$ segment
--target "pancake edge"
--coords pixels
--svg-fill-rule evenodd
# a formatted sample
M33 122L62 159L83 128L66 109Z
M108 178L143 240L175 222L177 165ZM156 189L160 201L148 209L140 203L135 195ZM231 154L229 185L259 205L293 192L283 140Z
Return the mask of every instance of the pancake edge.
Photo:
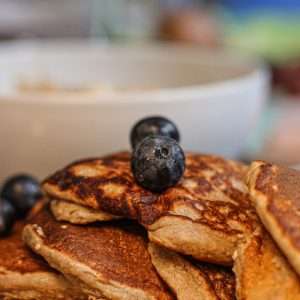
M23 239L28 246L35 252L40 255L55 269L61 272L66 278L70 278L70 280L76 280L83 292L96 297L107 299L138 300L158 300L152 295L144 291L137 288L128 287L118 282L101 277L101 275L90 268L81 263L71 259L68 255L63 255L58 251L44 245L43 241L37 232L43 232L41 227L36 224L30 224L25 226L23 233ZM60 256L62 258L58 261L54 258ZM68 269L68 273L63 271ZM82 278L82 274L84 274L84 279Z
M254 203L257 212L262 222L278 246L281 250L286 256L289 262L300 276L300 256L298 251L294 247L291 242L285 234L281 231L276 219L269 213L267 208L268 204L268 200L266 196L261 192L256 190L255 186L257 177L259 174L260 169L264 162L260 161L256 161L251 164L249 171L247 175L247 181L251 198Z

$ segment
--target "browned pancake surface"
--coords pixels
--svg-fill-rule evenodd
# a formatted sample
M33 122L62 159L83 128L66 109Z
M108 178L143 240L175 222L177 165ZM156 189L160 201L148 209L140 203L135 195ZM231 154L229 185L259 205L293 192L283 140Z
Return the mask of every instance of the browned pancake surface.
M7 237L0 239L0 267L8 271L22 273L20 274L38 272L49 271L53 272L43 260L35 254L28 248L24 244L21 237L22 233L23 225L22 223L17 223L14 228L12 233Z
M10 235L0 240L0 299L35 299L33 300L47 299L51 300L58 299L87 299L88 295L83 293L77 286L71 284L60 274L49 266L41 257L30 250L22 240L22 232L26 223L25 221L18 221L15 225ZM41 200L35 206L28 215L27 221L38 213L44 206L47 201Z
M234 235L242 231L251 230L256 218L249 200L247 189L242 180L247 168L242 164L214 156L188 153L186 157L186 170L183 177L177 185L160 194L152 193L141 188L135 182L130 169L130 153L122 152L107 157L76 162L50 176L43 184L44 190L53 198L72 201L86 206L113 214L133 218L147 226L152 224L162 216L169 215L191 219L195 222L207 225L212 229ZM190 207L192 214L186 211Z
M268 203L266 208L269 212L277 221L282 232L289 237L294 246L300 251L300 176L300 172L286 167L272 165L264 162L260 167L260 171L256 180L255 186L256 190L262 192L267 198Z
M275 165L261 161L256 161L251 164L247 177L250 194L255 204L256 210L260 218L271 235L288 259L290 263L300 276L300 234L299 230L300 226L300 172L283 166Z
M213 287L214 290L216 294L219 298L220 300L231 299L235 299L235 278L233 272L229 269L224 267L211 264L201 263L193 261L193 262L202 273L206 276Z
M153 264L158 272L175 294L178 300L197 300L201 299L210 300L235 300L235 280L233 272L228 268L196 261L169 250L154 243L149 243L149 251Z
M237 288L237 300L266 300L270 299L287 300L300 300L300 283L299 278L288 263L267 232L261 228L250 237L245 243L238 246L235 256L234 270L236 274Z
M104 279L116 281L125 285L149 291L160 299L171 299L163 295L166 294L164 285L158 276L152 265L150 257L147 250L147 242L145 238L145 232L141 226L130 224L125 221L97 225L83 226L78 226L57 222L46 210L32 220L32 223L37 225L34 229L45 245L89 267L100 275Z

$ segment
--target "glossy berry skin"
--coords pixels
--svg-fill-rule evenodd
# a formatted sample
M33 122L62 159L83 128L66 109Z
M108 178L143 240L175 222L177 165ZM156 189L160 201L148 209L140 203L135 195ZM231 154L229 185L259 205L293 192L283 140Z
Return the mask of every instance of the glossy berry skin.
M147 137L139 143L133 152L131 163L132 171L137 183L144 188L154 192L161 192L170 187L175 185L179 181L183 174L185 169L185 155L179 144L172 138L161 136L151 136Z
M41 192L39 182L31 176L22 174L11 177L4 184L2 189L1 196L6 199L12 204L16 211L17 217L24 217L26 214L33 206L36 202L41 196Z
M15 211L13 207L6 199L0 198L0 238L9 234L14 224L15 220Z
M133 128L130 135L130 140L133 150L137 145L140 142L147 136L155 135L166 136L174 139L178 142L180 141L180 137L179 132L175 124L171 121L166 118L158 116L154 116L152 117L148 117L141 120L136 123Z

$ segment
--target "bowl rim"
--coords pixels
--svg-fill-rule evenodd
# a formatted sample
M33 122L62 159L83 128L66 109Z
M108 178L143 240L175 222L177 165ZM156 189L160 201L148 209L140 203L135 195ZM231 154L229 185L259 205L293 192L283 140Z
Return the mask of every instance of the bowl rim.
M185 86L171 87L162 87L152 90L127 91L125 92L98 95L68 94L45 94L41 93L33 94L14 94L0 95L0 102L24 104L32 103L56 105L63 104L104 104L111 105L119 104L142 103L149 102L153 103L157 102L184 101L184 99L214 97L219 97L223 94L235 94L237 87L242 88L254 83L264 86L268 84L270 77L268 67L260 60L249 55L243 55L237 54L228 49L215 49L215 50L199 48L198 46L188 46L176 45L168 43L119 44L115 43L109 44L103 41L95 40L75 39L22 40L5 42L0 44L0 54L8 51L20 49L20 47L24 47L28 51L39 51L44 47L48 48L81 47L83 50L85 47L92 48L116 49L129 51L134 50L154 51L164 49L175 49L179 51L199 51L199 55L211 55L211 51L224 56L233 57L235 54L240 61L239 66L249 68L242 75L229 77L228 79L214 81L202 84L194 84ZM241 59L244 59L242 64Z

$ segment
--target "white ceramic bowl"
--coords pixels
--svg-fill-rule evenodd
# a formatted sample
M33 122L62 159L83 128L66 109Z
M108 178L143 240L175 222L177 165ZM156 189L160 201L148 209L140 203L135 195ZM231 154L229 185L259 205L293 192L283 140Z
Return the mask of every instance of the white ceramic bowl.
M0 167L0 179L15 172L26 171L41 177L75 159L91 156L96 156L129 147L128 138L130 129L137 120L148 115L164 115L175 121L181 131L183 149L220 154L230 157L236 157L240 154L249 135L256 125L267 97L268 87L268 76L265 69L251 60L221 51L202 51L196 48L180 48L166 45L154 46L110 46L92 42L71 41L73 42L45 41L41 42L20 42L2 45L0 49ZM73 86L95 83L103 83L118 87L147 87L146 89L102 94L58 93L48 93L31 94L19 93L14 89L20 80L43 80L47 79L60 85Z

